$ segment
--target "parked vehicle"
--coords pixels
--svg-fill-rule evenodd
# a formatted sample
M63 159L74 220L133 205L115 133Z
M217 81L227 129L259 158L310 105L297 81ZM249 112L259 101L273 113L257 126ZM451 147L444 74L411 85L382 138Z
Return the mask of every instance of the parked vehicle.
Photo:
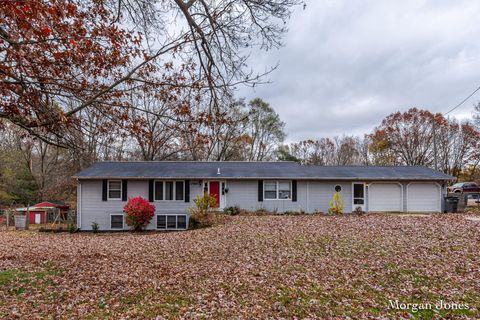
M467 206L473 207L472 206L478 207L479 205L480 207L480 194L476 194L474 193L472 194L468 194L467 197Z
M452 185L454 186L449 187L449 192L458 193L480 193L480 187L474 182L462 182Z

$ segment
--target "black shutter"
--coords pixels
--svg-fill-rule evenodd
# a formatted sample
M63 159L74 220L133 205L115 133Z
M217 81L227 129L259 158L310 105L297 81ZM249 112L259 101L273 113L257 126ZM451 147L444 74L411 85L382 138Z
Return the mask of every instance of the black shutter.
M152 180L149 180L149 202L154 202L154 180L150 179Z
M292 202L297 202L297 182L296 180L292 180Z
M185 202L190 202L190 180L185 180L184 192L185 192L184 196Z
M128 181L126 180L122 180L122 201L127 201L128 191L128 184L127 186Z
M258 180L258 201L261 202L263 201L263 180Z
M107 196L108 180L104 179L102 182L102 201L107 201Z

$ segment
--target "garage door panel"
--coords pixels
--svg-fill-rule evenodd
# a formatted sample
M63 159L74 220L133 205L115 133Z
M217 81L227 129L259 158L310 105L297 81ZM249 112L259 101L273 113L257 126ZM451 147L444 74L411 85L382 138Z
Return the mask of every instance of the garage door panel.
M376 212L396 212L403 211L402 208L402 190L400 185L396 183L372 183L369 187L369 191L368 195L369 199L369 211Z
M409 212L440 212L440 188L437 184L433 183L412 183L407 186L407 208Z

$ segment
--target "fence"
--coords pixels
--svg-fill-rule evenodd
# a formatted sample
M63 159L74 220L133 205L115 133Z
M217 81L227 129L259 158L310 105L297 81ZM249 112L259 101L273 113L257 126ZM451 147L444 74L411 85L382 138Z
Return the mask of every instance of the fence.
M30 215L25 212L21 212L17 211L13 208L0 210L0 230L15 230L15 215L21 215L26 216L27 222L27 228L34 229L44 229L48 230L63 229L67 229L69 225L76 225L76 210L69 210L65 212L61 212L59 209L55 208L45 209L45 216L42 222L37 224L33 224L29 221Z

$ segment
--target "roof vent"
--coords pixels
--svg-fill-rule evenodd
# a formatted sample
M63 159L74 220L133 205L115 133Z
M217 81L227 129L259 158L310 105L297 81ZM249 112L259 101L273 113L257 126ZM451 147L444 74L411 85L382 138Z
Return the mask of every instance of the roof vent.
M220 168L218 168L217 171L217 175L221 175Z

